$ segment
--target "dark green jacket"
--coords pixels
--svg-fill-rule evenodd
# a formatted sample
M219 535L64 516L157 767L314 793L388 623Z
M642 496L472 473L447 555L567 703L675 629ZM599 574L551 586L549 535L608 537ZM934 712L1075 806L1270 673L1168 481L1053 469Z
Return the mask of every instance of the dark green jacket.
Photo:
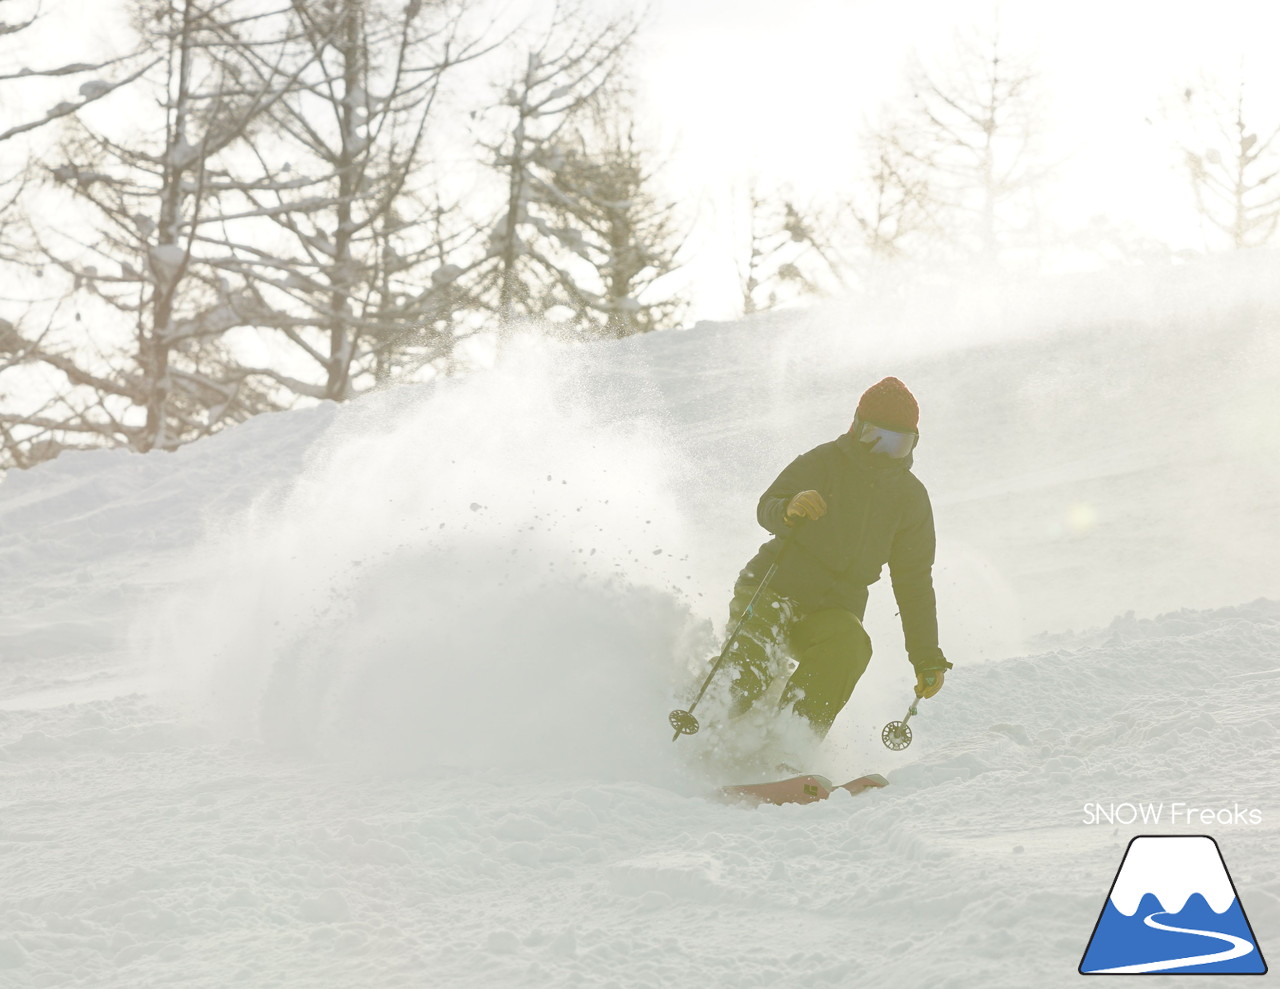
M869 585L877 581L887 562L901 618L908 656L917 669L945 665L938 643L936 600L931 574L935 553L935 531L930 501L924 485L910 472L912 456L894 461L868 454L846 433L801 455L786 468L760 498L757 514L760 524L777 537L765 543L744 570L743 577L759 581L788 538L795 543L779 567L770 586L774 592L793 599L803 611L839 607L864 617ZM811 489L820 492L828 508L823 518L788 527L783 521L787 504L796 493Z

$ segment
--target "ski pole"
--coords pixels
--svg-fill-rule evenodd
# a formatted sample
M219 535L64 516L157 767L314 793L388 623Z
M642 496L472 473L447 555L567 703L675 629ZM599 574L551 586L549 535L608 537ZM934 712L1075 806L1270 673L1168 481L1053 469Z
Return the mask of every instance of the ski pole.
M693 714L693 710L703 697L711 681L724 662L745 621L750 614L756 601L771 581L792 542L788 536L774 561L768 569L742 614L726 641L721 653L704 680L696 696L688 709L677 709L670 712L669 723L675 729L673 743L683 734L690 735L696 733L700 727L698 720Z
M920 699L917 695L913 699L907 715L901 721L892 721L885 725L882 731L882 742L887 748L897 751L903 750L911 744L912 738L912 733L908 723L911 717L917 714L917 706Z

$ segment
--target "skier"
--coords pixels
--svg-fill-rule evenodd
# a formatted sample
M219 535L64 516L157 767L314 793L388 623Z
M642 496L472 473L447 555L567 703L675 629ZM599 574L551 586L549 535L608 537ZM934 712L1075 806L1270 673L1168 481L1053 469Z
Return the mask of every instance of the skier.
M931 577L936 544L933 515L926 488L911 472L913 450L918 441L919 406L902 381L888 376L862 394L850 431L797 457L758 500L757 519L773 536L739 574L730 606L730 626L738 622L770 565L778 561L777 569L745 620L726 661L732 675L730 718L745 714L793 658L798 664L782 692L780 704L804 718L819 738L825 737L867 666L873 649L862 623L870 586L888 563L919 698L931 698L942 688L945 672L953 667L939 649L935 594Z

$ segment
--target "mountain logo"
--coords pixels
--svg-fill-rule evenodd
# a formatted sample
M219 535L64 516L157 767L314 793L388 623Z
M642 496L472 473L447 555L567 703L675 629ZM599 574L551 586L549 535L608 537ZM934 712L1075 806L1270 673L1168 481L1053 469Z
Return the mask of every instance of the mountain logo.
M1215 840L1208 836L1143 836L1131 839L1078 969L1082 975L1113 974L1265 974L1268 969Z

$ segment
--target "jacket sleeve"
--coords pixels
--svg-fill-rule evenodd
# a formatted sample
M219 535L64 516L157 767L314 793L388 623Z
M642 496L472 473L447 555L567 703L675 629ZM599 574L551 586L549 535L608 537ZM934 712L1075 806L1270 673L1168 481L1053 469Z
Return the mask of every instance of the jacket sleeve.
M757 509L757 518L761 526L775 535L784 536L792 530L784 520L786 508L794 495L806 490L818 490L821 494L825 476L819 453L816 449L799 456L785 468L760 498Z
M902 623L906 648L910 662L917 669L952 668L939 649L935 591L932 578L936 541L932 508L926 491L920 487L918 504L912 506L904 525L896 534L892 545L889 563L892 584Z

